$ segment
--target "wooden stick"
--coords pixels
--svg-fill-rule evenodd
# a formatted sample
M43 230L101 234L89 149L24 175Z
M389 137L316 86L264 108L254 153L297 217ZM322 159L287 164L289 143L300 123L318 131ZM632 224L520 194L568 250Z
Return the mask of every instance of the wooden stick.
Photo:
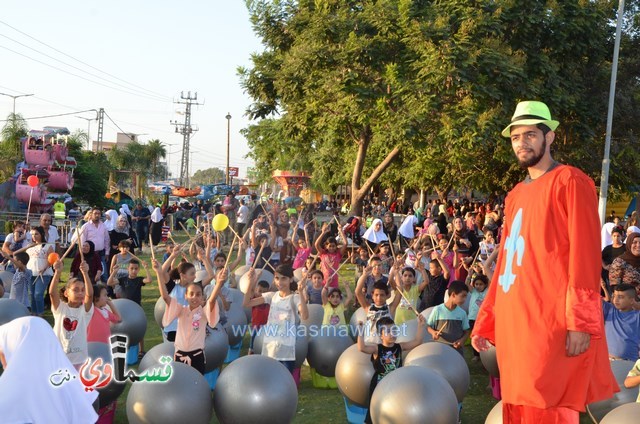
M438 330L436 334L438 335L438 337L440 336L443 331L447 326L448 325L448 321L445 321L442 325L440 329Z
M479 247L478 249L475 256L474 257L470 265L473 265L476 261L480 253L481 249Z
M265 269L266 266L269 266L275 273L275 269L269 262L268 260L263 267L262 269Z
M413 311L416 316L418 316L420 315L417 310L416 310L408 299L407 299L402 290L402 287L400 287L395 291L398 292L401 296L405 301L406 301L408 305L410 310Z
M371 256L375 256L375 253L374 252L369 245L369 244L365 238L365 241L364 242L368 249L371 255Z
M264 245L262 243L258 253L254 258L253 264L251 265L250 269L251 269L255 270L256 266L257 263L263 250L266 243L266 240Z
M84 262L84 255L82 251L81 237L79 236L76 241L78 246L79 251L81 259L81 262Z
M152 259L154 260L156 259L155 256L153 243L151 234L149 234L149 247L150 245Z
M349 259L348 258L343 262L341 263L337 269L333 271L333 274L326 280L329 281L336 275L343 265L347 263Z
M271 254L267 260L266 260L264 265L263 266L260 270L263 271L266 267L267 265L271 267L274 271L275 273L275 270L271 265L269 262L271 259L273 255L273 253L271 253Z
M68 255L71 251L73 247L76 243L72 243L68 248L60 259L60 261L63 261ZM77 225L76 229L77 235L77 239L80 240L82 235L82 231Z
M193 238L188 231L180 221L179 224L181 227L185 232L189 238L191 242L194 242L194 240Z
M455 229L452 233L452 235L447 245L448 249L449 247L450 246L452 241L453 241L455 234Z
M227 268L231 255L233 251L234 246L237 238L235 235L234 238L232 241L232 243L229 251L224 265L223 270Z

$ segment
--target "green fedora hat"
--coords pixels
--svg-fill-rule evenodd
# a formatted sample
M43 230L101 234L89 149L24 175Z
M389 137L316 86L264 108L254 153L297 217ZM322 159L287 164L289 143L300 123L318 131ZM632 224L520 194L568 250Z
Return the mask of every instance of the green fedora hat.
M510 137L510 129L512 126L525 125L535 125L541 123L546 125L553 131L558 127L559 122L551 119L551 115L548 107L545 103L538 101L523 101L517 104L516 110L509 125L500 133L505 137Z

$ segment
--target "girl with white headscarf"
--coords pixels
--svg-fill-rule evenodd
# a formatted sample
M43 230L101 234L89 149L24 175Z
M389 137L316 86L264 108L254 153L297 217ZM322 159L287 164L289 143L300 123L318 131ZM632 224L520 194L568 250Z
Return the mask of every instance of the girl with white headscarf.
M60 344L52 329L46 321L37 317L21 317L0 326L0 356L4 370L0 380L0 408L3 423L19 424L26 423L57 423L84 424L95 423L98 417L92 405L99 394L95 391L85 391L74 367L64 353Z
M115 227L118 216L118 214L115 210L111 209L105 213L105 219L104 224L108 231L112 231Z
M162 228L164 219L159 207L155 207L151 215L150 233L153 245L156 246L161 242L162 238Z
M382 242L388 240L388 236L384 233L382 221L376 217L373 221L370 227L367 229L362 237L372 250L375 250L376 246Z
M415 237L415 228L418 224L418 218L414 215L408 215L403 221L399 229L399 233L401 237L401 240L405 246L402 247L407 247L411 244L411 240Z

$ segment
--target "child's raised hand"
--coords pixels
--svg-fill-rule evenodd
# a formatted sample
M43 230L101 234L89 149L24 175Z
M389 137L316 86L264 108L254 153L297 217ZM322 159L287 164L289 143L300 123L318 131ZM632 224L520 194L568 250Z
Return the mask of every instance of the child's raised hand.
M160 268L160 264L156 259L152 259L151 262L152 267L155 271L159 271L161 267Z
M216 277L216 283L219 285L223 284L227 281L228 277L228 269L225 267L219 271Z
M87 262L86 261L82 261L79 267L79 270L80 268L81 272L86 273L89 271L89 266Z
M248 277L250 282L254 282L256 278L256 273L254 268L250 268L248 272Z
M57 260L53 265L53 268L55 272L59 272L63 270L63 264L61 260Z
M417 318L419 326L424 327L426 326L426 321L425 317L421 314L418 314Z
M369 265L368 265L363 269L364 274L368 276L372 274L372 267Z

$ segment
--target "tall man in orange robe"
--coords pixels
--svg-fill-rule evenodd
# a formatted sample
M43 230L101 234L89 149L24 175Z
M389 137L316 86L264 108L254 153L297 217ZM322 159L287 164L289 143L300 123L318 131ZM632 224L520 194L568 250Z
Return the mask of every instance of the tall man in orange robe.
M528 177L514 188L506 198L505 225L499 258L492 283L478 315L472 335L472 344L479 351L489 349L488 341L496 346L497 359L500 370L504 424L579 423L579 411L584 411L586 404L611 397L618 388L610 368L604 331L600 294L600 228L594 182L578 169L555 162L550 153L558 122L551 119L550 111L543 102L527 101L518 104L511 122L501 134L511 139L512 147L520 165L528 170Z

